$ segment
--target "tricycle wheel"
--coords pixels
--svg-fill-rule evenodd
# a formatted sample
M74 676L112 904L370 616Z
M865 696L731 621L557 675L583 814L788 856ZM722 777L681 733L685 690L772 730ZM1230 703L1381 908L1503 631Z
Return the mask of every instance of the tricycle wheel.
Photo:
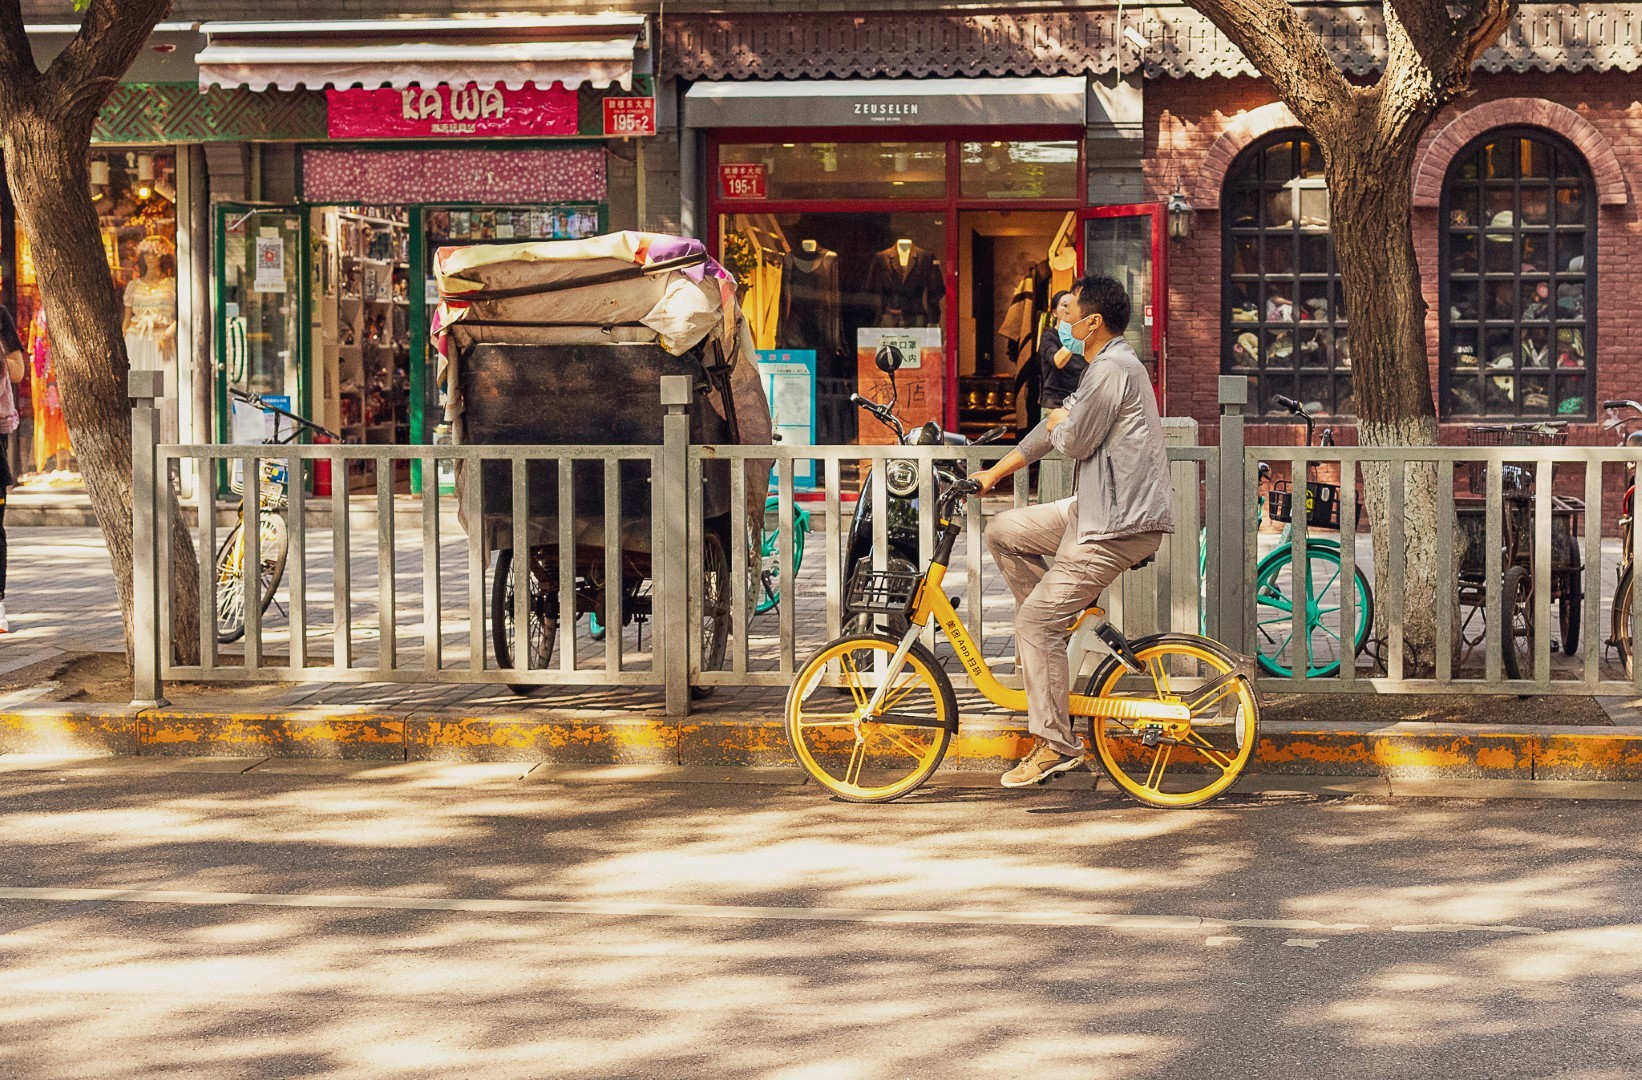
M1567 656L1575 656L1581 634L1582 597L1580 577L1579 573L1567 573L1563 579L1558 609L1562 652Z
M1513 680L1533 677L1534 653L1532 604L1533 597L1532 584L1527 568L1522 566L1510 566L1504 576L1501 595L1502 627L1501 650L1505 677Z
M717 671L723 668L730 630L732 601L731 568L723 540L717 531L709 529L704 536L703 575L701 590L701 671ZM710 696L716 688L712 686L691 686L692 697L697 700Z
M534 559L529 575L530 595L529 669L544 669L549 666L558 629L558 594L553 582L546 580L540 559ZM494 653L499 670L512 669L515 632L514 580L511 550L505 549L498 552L493 574L491 614ZM515 694L526 695L538 688L529 684L508 684Z

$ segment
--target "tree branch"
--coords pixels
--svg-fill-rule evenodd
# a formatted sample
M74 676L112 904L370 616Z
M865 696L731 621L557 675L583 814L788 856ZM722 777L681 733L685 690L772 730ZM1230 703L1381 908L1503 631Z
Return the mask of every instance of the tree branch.
M0 108L9 113L15 112L39 77L31 46L27 38L20 0L0 0Z
M1468 0L1454 5L1462 8L1461 15L1451 15L1447 0L1385 0L1388 37L1394 23L1400 23L1410 47L1430 71L1439 95L1467 83L1474 65L1508 28L1516 15L1519 0Z
M81 28L45 72L41 82L41 102L67 117L92 118L141 50L158 21L171 10L171 0L90 0Z
M1286 0L1190 0L1190 4L1210 20L1273 85L1299 121L1317 135L1327 117L1349 108L1355 90L1296 7Z

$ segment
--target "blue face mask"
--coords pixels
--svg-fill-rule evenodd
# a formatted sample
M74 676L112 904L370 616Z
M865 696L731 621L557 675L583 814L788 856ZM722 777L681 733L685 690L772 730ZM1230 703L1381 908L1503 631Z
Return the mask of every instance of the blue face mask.
M1076 356L1085 356L1084 342L1073 337L1072 332L1072 324L1061 320L1058 325L1058 333L1063 346Z

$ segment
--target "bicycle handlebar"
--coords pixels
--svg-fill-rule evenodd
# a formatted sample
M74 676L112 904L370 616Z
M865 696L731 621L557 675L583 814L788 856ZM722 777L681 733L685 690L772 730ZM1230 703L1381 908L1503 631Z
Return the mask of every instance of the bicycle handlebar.
M952 521L953 511L958 501L980 492L981 486L977 480L966 478L953 482L942 495L938 505L938 513L941 520Z
M1605 411L1623 408L1629 408L1642 414L1642 405L1636 401L1627 399L1604 400L1602 407Z
M255 392L244 391L230 386L229 391L230 396L258 408L288 419L304 427L338 442L344 441L341 435L307 419L268 402Z
M898 443L905 435L905 430L888 406L881 405L863 397L858 393L852 393L849 398L850 402L873 416L896 434Z

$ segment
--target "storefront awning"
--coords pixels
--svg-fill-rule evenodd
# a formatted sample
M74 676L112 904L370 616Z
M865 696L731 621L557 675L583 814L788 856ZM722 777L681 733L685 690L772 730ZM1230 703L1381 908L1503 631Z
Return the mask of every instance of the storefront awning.
M1086 80L1082 77L1038 77L1026 78L876 79L761 82L702 82L691 87L685 98L686 124L696 128L755 128L945 125L1036 125L1083 126L1086 114Z
M200 28L209 41L198 57L200 87L307 89L362 87L368 88L446 85L519 88L527 83L631 87L635 51L645 27L645 16L616 14L595 16L553 15L261 23L205 23Z

